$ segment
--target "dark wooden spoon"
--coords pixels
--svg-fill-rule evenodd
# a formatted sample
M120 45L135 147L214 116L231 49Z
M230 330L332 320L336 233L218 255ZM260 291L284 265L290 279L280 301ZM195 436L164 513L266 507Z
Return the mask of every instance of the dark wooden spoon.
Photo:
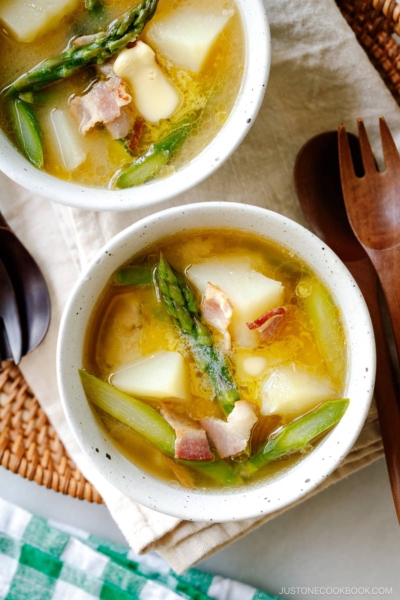
M11 356L15 363L18 364L22 355L22 348L23 344L21 322L14 289L7 271L1 259L0 260L0 373L2 370L2 360L7 359Z
M22 330L22 355L27 354L36 348L41 342L45 336L49 327L51 311L49 294L45 280L36 262L10 228L0 212L0 257L7 271L14 289L19 311ZM12 354L5 349L3 359L13 359Z
M400 407L397 396L393 371L382 320L378 298L378 279L373 266L366 252L357 239L350 226L345 207L341 185L338 151L338 132L327 132L311 139L302 148L297 157L294 170L296 192L306 218L316 234L337 254L346 265L359 285L369 309L374 328L377 351L377 370L375 394L387 465L397 517L400 523ZM363 166L358 138L350 133L349 140L355 171L360 177L363 173Z

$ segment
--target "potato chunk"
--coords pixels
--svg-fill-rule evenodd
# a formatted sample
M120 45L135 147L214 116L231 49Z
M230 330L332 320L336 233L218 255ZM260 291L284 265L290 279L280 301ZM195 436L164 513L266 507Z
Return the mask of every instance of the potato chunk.
M199 9L188 7L188 8L170 12L167 17L156 21L150 25L147 38L160 54L164 55L177 65L193 72L199 72L212 47L234 13L233 9L225 10L218 13L214 12L203 12Z
M33 2L29 0L3 0L0 4L0 20L11 35L17 40L23 42L32 42L39 36L49 31L57 26L64 15L71 13L78 6L79 0L58 0L54 1L44 0L36 0Z
M95 359L101 370L102 377L108 377L110 372L122 369L124 365L141 359L140 346L142 331L141 298L134 292L116 294L108 305L99 324L99 329L97 338Z
M129 394L143 398L157 400L162 399L172 401L176 400L179 401L189 399L189 382L187 369L183 358L179 352L164 351L142 359L112 375L111 380L112 385L118 389Z
M72 172L86 160L87 154L85 151L82 138L79 134L76 123L72 119L67 111L58 109L53 109L50 116L54 134L57 144L62 164L67 171Z
M261 414L265 416L276 414L293 417L299 416L307 412L315 407L322 402L336 397L335 392L329 387L328 383L305 372L297 369L292 365L279 368L266 378L262 384L261 394L262 400Z
M233 307L233 313L231 325L231 332L234 341L243 346L253 347L258 345L259 337L257 333L249 330L246 324L253 321L269 310L278 307L283 303L284 289L281 282L270 279L252 269L249 262L233 258L227 259L213 259L191 266L187 274L194 285L204 294L209 282L221 288L228 297Z

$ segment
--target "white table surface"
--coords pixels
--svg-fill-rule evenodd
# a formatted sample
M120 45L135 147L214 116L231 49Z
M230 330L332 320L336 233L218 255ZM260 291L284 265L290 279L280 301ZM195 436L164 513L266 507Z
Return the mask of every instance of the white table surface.
M314 600L318 598L364 598L387 597L400 600L400 530L393 507L384 460L380 460L261 527L198 565L202 570L237 579L276 595L293 600ZM94 505L55 493L11 473L0 467L0 496L38 515L71 524L118 543L125 544L124 538L110 516L105 506ZM313 589L325 587L359 588L347 596L344 590L329 595ZM374 594L374 587L392 589L392 593ZM312 588L295 590L287 588Z

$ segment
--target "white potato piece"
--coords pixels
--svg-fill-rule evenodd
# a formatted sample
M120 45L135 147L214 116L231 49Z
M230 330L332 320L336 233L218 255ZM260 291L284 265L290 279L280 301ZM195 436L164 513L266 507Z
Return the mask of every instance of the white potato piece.
M118 56L114 64L114 73L119 77L127 82L133 95L133 100L139 113L148 121L154 123L160 120L169 118L175 111L179 103L179 95L175 88L166 77L156 61L154 51L146 44L140 41L132 48L123 50Z
M336 393L330 388L327 382L309 374L290 365L277 369L262 382L261 395L262 401L261 414L265 416L275 414L292 417L299 416L309 411L322 402L336 397Z
M230 330L234 341L240 345L250 347L256 347L259 343L259 333L249 330L246 323L252 322L269 310L281 306L284 298L284 288L281 282L270 279L252 269L249 261L233 258L225 259L211 259L191 266L186 274L203 295L209 282L221 288L228 297L233 306L233 313Z
M200 9L190 7L170 12L167 16L152 23L149 28L147 38L160 54L165 56L178 66L199 73L212 47L234 13L233 9L216 12L209 11L205 12Z
M78 6L79 0L58 0L54 1L44 0L2 0L0 3L0 20L9 33L17 40L26 43L31 42L41 35L48 32L56 27L64 15L71 13Z
M64 167L67 171L72 172L86 160L87 155L84 149L82 136L79 133L77 125L70 115L68 111L57 109L51 111L50 117L54 135L57 143L61 159Z
M189 384L188 371L183 358L181 354L177 352L164 351L142 359L119 371L113 374L111 378L111 384L118 389L129 394L147 399L177 401L188 400L189 396Z

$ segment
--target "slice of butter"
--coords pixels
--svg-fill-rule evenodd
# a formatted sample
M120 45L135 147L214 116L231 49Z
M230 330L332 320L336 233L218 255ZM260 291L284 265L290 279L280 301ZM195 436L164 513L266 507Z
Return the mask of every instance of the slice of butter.
M79 0L58 0L54 1L44 0L0 0L0 20L12 37L21 42L32 42L39 36L53 29L58 25L62 17L72 12L79 5Z
M166 77L156 61L154 51L146 44L139 40L134 47L123 51L119 54L114 64L114 71L116 75L127 82L130 88L137 110L147 121L155 123L162 119L166 119L172 116L179 103L179 95L175 88Z

